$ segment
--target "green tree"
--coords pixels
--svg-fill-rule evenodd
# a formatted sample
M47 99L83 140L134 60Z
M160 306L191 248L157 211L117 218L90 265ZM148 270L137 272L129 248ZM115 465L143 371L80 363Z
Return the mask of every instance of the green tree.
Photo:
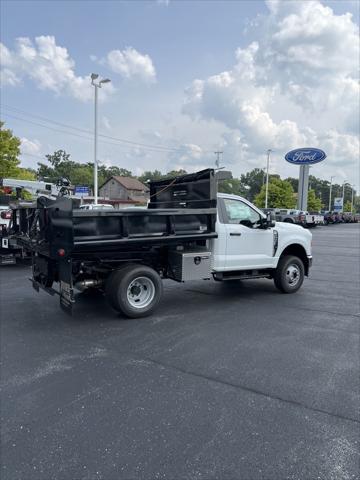
M51 182L56 182L59 178L64 177L71 179L71 175L72 171L76 165L76 163L70 160L70 154L67 154L65 150L60 149L51 154L44 155L51 166L45 164L40 162L38 163L39 167L37 173L40 178L45 179Z
M32 180L30 181L36 180L36 173L35 171L31 169L21 168L17 168L16 171L12 177L13 178L24 180Z
M93 169L89 168L89 166L80 164L78 164L72 169L70 181L71 180L71 185L83 185L92 186L93 184ZM100 183L99 181L99 185L101 185Z
M187 171L183 169L178 169L180 170L172 170L168 172L167 173L164 177L175 177L185 175L188 173Z
M231 178L233 179L224 180L218 183L218 191L222 193L226 193L238 195L246 197L247 195L247 189L241 184L241 180L237 178Z
M20 163L19 157L20 153L20 146L21 142L19 138L13 135L12 131L9 129L4 129L4 122L0 122L0 178L12 177L16 174L18 167Z
M351 201L346 201L344 207L344 212L351 212L352 208L352 206ZM353 209L354 211L354 208Z
M248 186L248 198L252 202L256 196L260 193L261 189L265 182L265 174L264 169L256 168L251 171L245 174L241 174L241 178L240 179L242 184Z
M296 203L293 190L292 185L288 182L279 178L273 178L269 181L268 190L268 208L294 208ZM256 195L254 203L261 208L265 208L265 203L266 187L267 186L263 185L259 194Z
M132 172L124 168L120 168L116 166L111 166L106 169L106 176L107 174L109 179L112 176L116 176L133 177Z
M60 149L51 154L45 156L50 165L43 163L38 163L38 169L37 173L40 178L45 179L52 182L56 182L60 178L64 177L69 179L72 185L87 185L93 188L94 180L94 164L91 162L81 163L71 160L70 155L64 150ZM107 180L113 176L132 176L132 172L124 168L113 166L108 167L104 165L98 164L98 183L100 187Z
M289 177L285 179L285 180L291 184L294 191L294 192L298 192L298 180L297 178Z
M48 181L56 180L56 174L53 168L41 162L38 162L38 166L37 173L38 178L42 180L50 180Z
M45 179L51 182L55 182L60 178L68 178L73 185L78 185L80 184L92 186L93 184L93 176L94 168L91 162L85 164L74 161L70 159L70 155L63 150L58 150L52 154L46 155L46 157L51 166L42 163L38 163L39 167L37 173L40 178ZM99 184L103 179L107 177L106 168L105 166L99 166Z
M146 171L141 175L137 177L139 181L143 182L141 183L146 183L149 179L150 181L155 180L160 180L164 178L164 175L159 170L155 170L153 171Z
M360 196L355 196L354 198L354 202L353 213L360 213Z
M242 185L247 187L247 197L250 201L254 201L255 197L259 194L262 188L266 181L266 174L264 169L256 168L251 171L245 174L241 174L240 180ZM271 174L269 176L269 182L271 179L278 178L279 180L280 176L279 175Z
M63 163L69 162L70 156L70 154L67 154L67 152L61 149L56 151L52 154L49 154L45 155L45 156L48 161L53 167L55 169L59 168L60 164L65 164Z
M316 197L315 195L315 191L311 189L308 192L308 202L307 207L308 211L312 211L317 212L321 210L322 206L321 199Z

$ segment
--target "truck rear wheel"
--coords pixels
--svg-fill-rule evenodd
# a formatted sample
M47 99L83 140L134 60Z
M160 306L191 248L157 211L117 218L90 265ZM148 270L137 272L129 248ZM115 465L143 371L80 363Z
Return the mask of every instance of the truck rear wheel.
M285 255L280 259L274 275L274 281L275 285L281 292L286 293L294 293L300 288L302 284L304 279L304 275L305 271L303 262L300 258L295 256Z
M130 318L138 318L151 315L159 303L163 293L163 287L161 278L156 271L149 267L140 265L128 265L111 273L106 284L106 296L112 308Z

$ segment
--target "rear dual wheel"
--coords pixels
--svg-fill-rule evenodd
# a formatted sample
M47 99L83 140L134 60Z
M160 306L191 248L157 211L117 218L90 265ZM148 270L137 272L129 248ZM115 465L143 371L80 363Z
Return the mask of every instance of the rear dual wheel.
M151 315L159 303L163 293L163 288L162 281L159 275L156 271L149 267L141 265L132 264L123 267L111 273L106 283L105 293L108 301L112 308L130 318L138 318Z

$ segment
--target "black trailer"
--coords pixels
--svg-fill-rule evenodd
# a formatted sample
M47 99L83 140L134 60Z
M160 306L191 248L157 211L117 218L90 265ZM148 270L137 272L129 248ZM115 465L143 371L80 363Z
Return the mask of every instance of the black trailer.
M53 200L41 196L34 205L14 209L10 236L23 248L32 255L33 274L32 283L36 290L43 289L52 295L59 294L61 307L70 313L75 300L74 289L96 288L102 290L113 308L129 317L138 317L149 315L156 307L162 297L162 278L169 278L179 281L198 278L210 278L211 273L208 241L216 237L215 227L217 210L217 180L230 177L227 173L208 169L195 173L150 183L150 199L147 209L132 208L117 210L81 210L76 200L64 197Z

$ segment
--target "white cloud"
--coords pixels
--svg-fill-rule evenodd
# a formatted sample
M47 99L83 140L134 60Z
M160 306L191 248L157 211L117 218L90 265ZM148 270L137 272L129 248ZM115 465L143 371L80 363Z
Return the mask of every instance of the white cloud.
M0 43L0 51L1 69L0 73L1 77L1 85L4 86L8 85L13 86L19 85L21 83L21 79L18 76L13 69L14 66L11 54L7 47L4 44Z
M23 137L19 140L21 140L21 147L20 145L21 154L39 155L42 146L40 142L36 139L30 140L25 137Z
M112 128L109 120L106 116L102 116L102 124L106 130L111 130L111 128Z
M354 22L350 14L335 15L332 9L316 1L297 2L268 1L270 13L253 23L254 32L257 40L236 51L236 61L232 69L211 76L206 79L196 79L186 91L183 111L193 119L210 122L217 122L231 132L224 135L224 157L234 155L237 160L251 166L254 158L261 159L266 149L272 147L280 159L288 149L304 146L317 146L326 150L328 155L327 164L335 164L349 172L356 167L359 156L358 124L359 116L359 84L358 80L359 52L358 26Z
M170 3L170 0L156 0L157 5L168 7Z
M57 45L54 36L37 36L33 42L27 37L23 37L17 38L14 50L9 50L5 45L1 45L2 73L4 84L15 86L19 84L25 78L29 78L34 81L37 87L44 90L49 90L59 95L62 94L68 95L82 101L86 101L94 98L89 76L79 76L75 74L75 61L70 57L66 48ZM105 95L110 93L115 89L109 84L106 89Z
M210 161L209 154L203 151L201 147L195 144L183 144L176 151L172 152L168 155L168 165L167 170L189 168L187 167L191 166L191 171L200 170L209 166L211 161L212 166L214 163L214 157Z
M132 47L127 47L123 50L118 49L110 51L107 55L105 59L101 59L100 63L105 64L114 72L120 74L123 78L130 79L138 79L142 81L151 83L156 81L156 71L152 61L149 55L140 53Z
M288 95L300 104L318 111L324 111L331 107L341 107L344 101L348 100L347 95L349 84L354 94L358 86L359 48L359 29L353 20L351 14L335 15L331 8L323 5L317 1L273 3L272 8L276 5L275 13L270 16L266 24L266 30L263 47L257 54L257 63L265 66L266 78L278 82L282 89L283 93Z

